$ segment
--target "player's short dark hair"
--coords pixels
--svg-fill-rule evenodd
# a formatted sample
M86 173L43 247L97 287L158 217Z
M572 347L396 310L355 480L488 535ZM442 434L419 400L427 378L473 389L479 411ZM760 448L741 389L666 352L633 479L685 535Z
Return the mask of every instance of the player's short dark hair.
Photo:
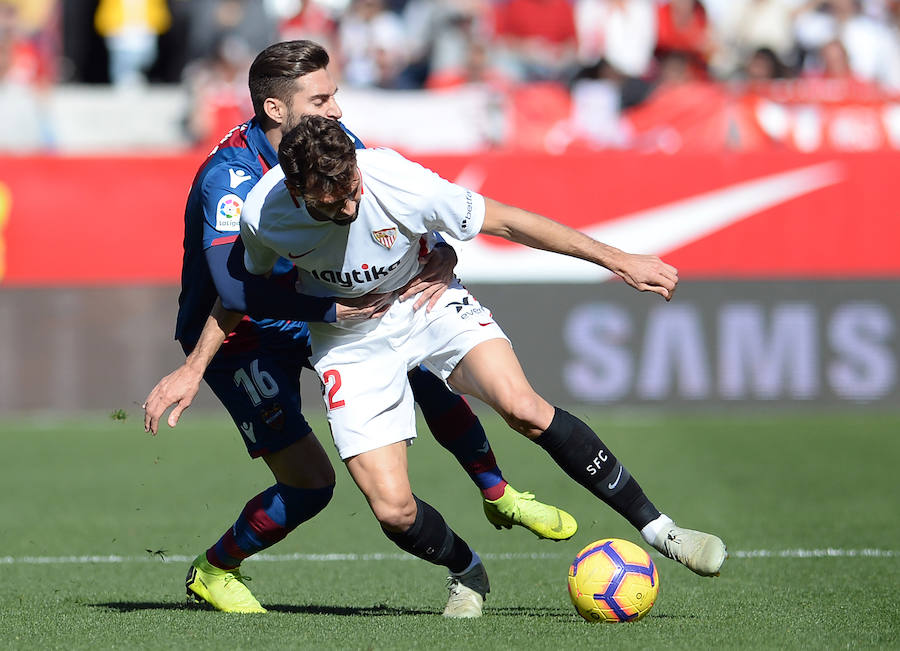
M328 195L338 197L349 195L356 176L356 149L355 144L337 121L318 115L305 115L295 127L282 138L278 152L278 159L287 180L290 184L302 191L303 197L315 199Z
M266 48L254 59L249 71L249 89L254 110L257 116L264 116L263 104L267 98L272 97L284 101L288 106L295 90L295 82L297 78L326 67L329 62L329 55L321 45L309 40L295 40L276 43Z

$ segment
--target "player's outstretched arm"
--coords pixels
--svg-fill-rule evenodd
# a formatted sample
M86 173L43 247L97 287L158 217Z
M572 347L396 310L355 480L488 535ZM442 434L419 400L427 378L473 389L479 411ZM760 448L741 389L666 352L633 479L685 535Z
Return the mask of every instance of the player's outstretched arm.
M174 406L167 420L169 427L175 427L182 412L190 406L197 393L206 369L229 333L233 332L243 317L240 313L227 311L222 306L221 301L217 300L194 348L182 366L160 380L150 393L144 403L145 417L144 422L145 430L156 436L158 430L159 420L168 408Z
M167 409L174 406L167 420L167 424L174 428L183 412L190 406L198 391L206 370L228 334L234 331L244 315L240 313L227 310L222 306L221 300L217 299L195 347L186 359L183 365L160 380L150 393L142 406L145 411L144 430L157 435L160 418ZM337 320L363 320L380 316L387 311L393 298L393 294L372 294L356 299L341 299L336 308Z
M649 291L663 296L667 301L671 299L678 281L677 270L654 255L631 254L593 239L581 232L553 220L485 197L486 209L484 222L481 232L539 249L546 250L585 260L606 268L620 277L628 284L640 291Z

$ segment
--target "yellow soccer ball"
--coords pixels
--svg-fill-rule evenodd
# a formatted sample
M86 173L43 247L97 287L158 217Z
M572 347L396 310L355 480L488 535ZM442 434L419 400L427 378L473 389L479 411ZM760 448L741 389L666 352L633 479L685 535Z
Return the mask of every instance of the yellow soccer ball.
M571 600L577 612L588 622L619 622L636 621L648 613L656 601L659 591L659 576L655 565L647 553L639 546L626 540L610 538L593 542L580 551L569 568L568 577L568 589Z

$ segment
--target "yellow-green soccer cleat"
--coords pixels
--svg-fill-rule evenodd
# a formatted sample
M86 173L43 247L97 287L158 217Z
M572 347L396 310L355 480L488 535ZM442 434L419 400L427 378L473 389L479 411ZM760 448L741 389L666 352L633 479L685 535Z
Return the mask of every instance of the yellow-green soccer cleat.
M573 516L557 507L539 502L532 493L515 491L511 485L507 485L502 496L495 501L484 500L483 504L486 517L498 529L502 527L509 529L514 525L519 525L531 531L540 538L554 540L567 540L577 532L577 523Z
M212 566L206 559L205 553L201 553L193 562L188 572L185 582L188 600L207 604L220 611L235 613L267 613L244 583L251 577L242 576L239 568L227 571Z

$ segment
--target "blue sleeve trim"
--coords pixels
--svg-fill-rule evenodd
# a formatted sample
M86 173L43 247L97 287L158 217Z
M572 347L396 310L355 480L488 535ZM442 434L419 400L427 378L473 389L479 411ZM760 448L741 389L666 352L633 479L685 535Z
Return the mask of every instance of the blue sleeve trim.
M214 284L225 309L246 314L255 319L282 319L312 322L334 322L336 318L336 305L331 299L308 296L295 292L296 270L268 278L251 274L245 268L243 262L244 246L239 238L233 243L206 248L206 258Z

